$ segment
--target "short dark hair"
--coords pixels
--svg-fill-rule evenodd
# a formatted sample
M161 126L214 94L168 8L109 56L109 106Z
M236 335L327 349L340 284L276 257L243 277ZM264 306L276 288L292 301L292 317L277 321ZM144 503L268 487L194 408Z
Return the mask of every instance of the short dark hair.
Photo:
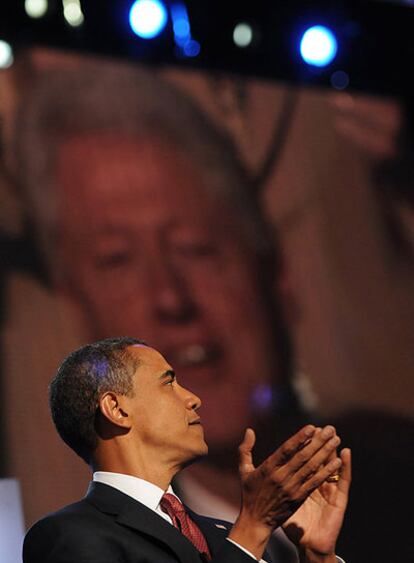
M100 396L107 391L111 391L125 395L131 395L133 391L133 375L138 367L138 362L129 352L127 348L132 345L139 344L146 345L145 341L130 337L118 337L105 339L82 347L74 351L64 360L50 384L49 391L49 402L53 420L59 434L66 444L76 452L86 463L90 464L92 455L97 445L96 418L98 412Z

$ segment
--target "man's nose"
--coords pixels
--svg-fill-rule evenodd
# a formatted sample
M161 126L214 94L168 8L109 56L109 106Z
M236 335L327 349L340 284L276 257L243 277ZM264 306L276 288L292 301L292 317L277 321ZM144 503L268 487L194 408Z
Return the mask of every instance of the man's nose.
M194 315L196 310L194 301L191 297L183 277L176 270L172 265L165 261L160 261L151 265L151 272L150 281L153 291L153 305L156 315L162 320L176 322L184 322L190 320Z
M197 410L201 407L202 403L200 398L192 392L185 388L182 388L184 393L186 407L191 410Z

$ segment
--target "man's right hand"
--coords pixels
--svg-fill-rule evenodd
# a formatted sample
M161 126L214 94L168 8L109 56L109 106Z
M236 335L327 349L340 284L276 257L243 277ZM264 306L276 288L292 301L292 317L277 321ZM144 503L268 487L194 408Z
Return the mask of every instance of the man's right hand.
M312 492L316 489L330 476L338 471L341 465L341 459L334 454L340 441L333 427L327 426L321 430L311 425L307 425L282 445L257 468L253 465L252 452L255 441L255 435L252 429L247 429L243 440L239 447L240 461L239 467L242 489L242 506L240 514L228 537L249 551L259 560L274 529L282 524L293 514Z

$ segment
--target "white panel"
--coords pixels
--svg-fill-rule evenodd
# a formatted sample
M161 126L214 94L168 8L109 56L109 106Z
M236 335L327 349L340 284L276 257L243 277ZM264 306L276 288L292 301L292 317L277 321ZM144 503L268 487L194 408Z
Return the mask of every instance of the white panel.
M0 479L0 559L1 563L21 563L22 559L21 551L24 534L24 525L19 484L17 480L13 479Z

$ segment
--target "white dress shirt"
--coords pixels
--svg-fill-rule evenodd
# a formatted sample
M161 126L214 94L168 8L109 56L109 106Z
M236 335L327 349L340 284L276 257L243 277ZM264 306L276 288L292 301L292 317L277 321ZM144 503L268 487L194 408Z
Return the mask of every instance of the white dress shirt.
M160 504L161 499L165 492L172 494L178 498L173 491L171 484L166 491L156 485L145 480L130 475L110 472L97 471L93 475L93 481L102 483L108 485L133 498L147 507L152 510L172 525L171 517L161 509ZM258 561L249 551L232 540L228 538L227 539L255 560ZM337 557L338 563L344 563L343 560ZM259 563L267 563L265 560L261 559Z
M145 480L130 475L108 472L104 472L98 471L93 474L93 481L102 483L108 485L133 498L147 507L172 524L170 516L161 509L160 504L161 499L165 492L175 495L171 486L165 491L156 485Z

